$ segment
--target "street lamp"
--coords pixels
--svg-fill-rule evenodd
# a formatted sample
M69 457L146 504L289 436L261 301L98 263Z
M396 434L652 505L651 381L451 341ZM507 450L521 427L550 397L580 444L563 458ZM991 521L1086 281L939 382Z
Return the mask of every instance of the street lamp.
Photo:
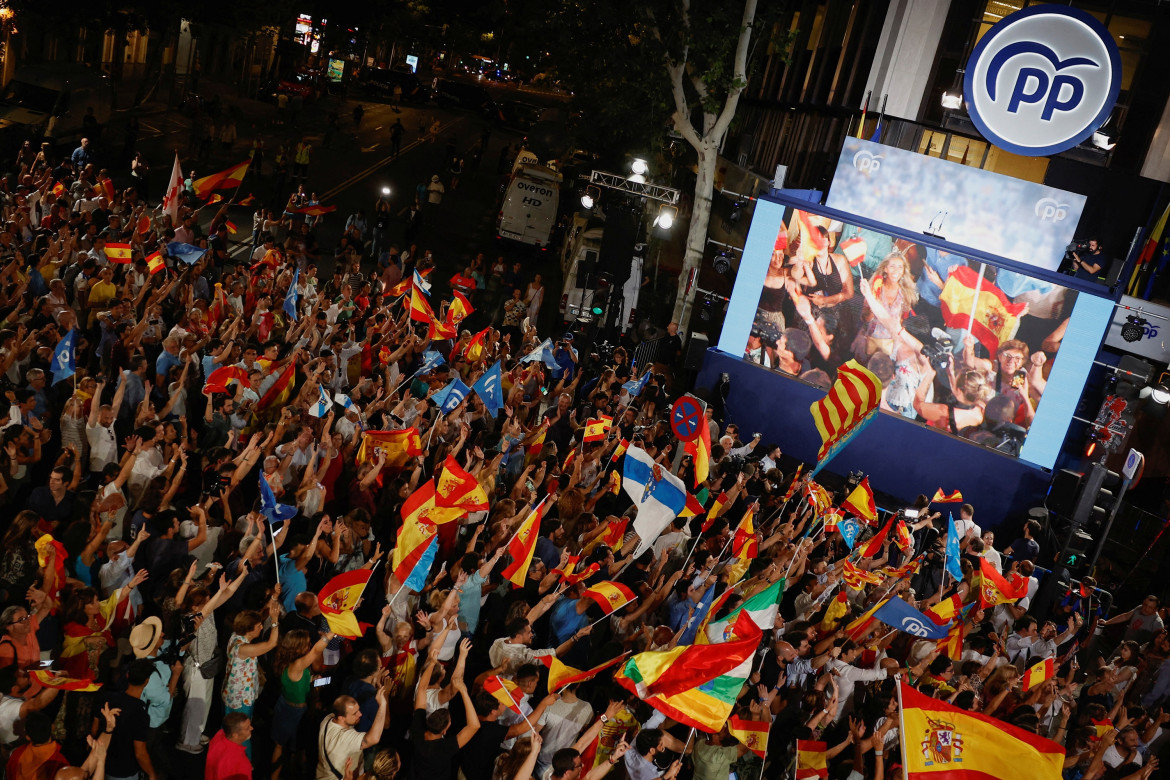
M381 193L384 198L391 196L391 188L388 186L383 186L381 189Z

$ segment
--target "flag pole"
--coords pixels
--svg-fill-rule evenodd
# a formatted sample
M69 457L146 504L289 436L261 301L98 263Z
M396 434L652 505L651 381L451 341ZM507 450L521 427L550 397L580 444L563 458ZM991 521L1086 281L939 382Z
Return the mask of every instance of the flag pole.
M697 729L694 727L692 727L686 743L681 754L685 756L689 749L696 734Z
M516 704L517 709L533 734L537 733L528 717L524 713L519 703ZM495 675L497 682L502 690L511 698L511 694L504 685L499 675Z
M589 624L586 628L591 628L604 620L609 617L614 613L611 612L606 614L601 618ZM639 596L635 595L633 599L632 599L623 606L627 606L633 603L638 600Z
M273 553L276 584L280 586L279 567L279 559L277 556L277 550L275 536L275 532L271 521L267 522L273 547Z
M905 735L904 714L904 708L902 690L902 675L900 674L895 676L895 680L897 693L899 725L899 741L901 745L901 755L903 768L908 766L906 743L908 741L901 735Z

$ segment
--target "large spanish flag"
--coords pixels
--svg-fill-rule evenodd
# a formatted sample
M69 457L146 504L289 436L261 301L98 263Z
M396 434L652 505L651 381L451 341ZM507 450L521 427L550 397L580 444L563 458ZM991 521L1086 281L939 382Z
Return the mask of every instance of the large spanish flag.
M250 163L250 159L225 170L196 180L191 184L198 198L206 198L213 190L237 187L241 184Z
M551 694L568 685L589 680L602 671L624 661L631 651L627 652L588 670L583 671L567 665L562 662L554 655L539 656L536 660L542 663L549 671L547 688Z
M386 459L386 467L402 468L409 458L424 454L418 429L412 427L400 430L371 430L362 432L362 442L356 457L357 465L376 461L376 449L381 449Z
M1004 778L1027 778L1031 780L1060 780L1066 751L1056 743L992 717L967 711L924 695L900 680L897 685L902 709L901 732L906 780L1000 780Z
M1026 309L1026 303L1012 303L1003 291L988 279L978 274L976 270L967 266L959 266L950 272L939 298L944 321L948 327L969 329L974 337L994 356L1001 343L1014 338L1019 325L1019 319Z
M437 482L436 493L436 505L443 507L458 507L467 511L478 511L490 509L487 493L475 478L458 464L449 454Z
M797 780L807 780L811 778L828 778L827 757L827 746L825 742L797 740L797 760L795 776Z
M720 515L730 502L725 492L721 491L708 511L706 518L702 525L700 533L706 533L713 524L716 518Z
M431 307L417 287L412 287L410 299L410 320L426 323L429 325L438 321Z
M523 586L529 569L538 537L540 524L543 512L544 501L542 500L523 522L516 533L507 545L507 552L512 556L512 561L503 570L502 575L518 588Z
M816 427L822 438L822 444L818 453L818 462L811 475L815 476L848 441L866 426L878 409L882 393L882 384L878 377L853 359L838 368L836 380L825 397L813 403L810 408Z
M413 522L427 524L441 525L458 519L467 514L467 508L456 506L440 506L436 503L437 497L436 488L433 480L427 480L410 495L403 504L401 510L404 522L409 523Z
M102 684L91 678L73 678L60 674L48 669L33 669L28 672L30 677L44 687L53 688L64 691L92 692L101 689Z
M612 581L604 581L584 591L582 595L593 599L607 615L623 607L637 598L632 590L625 585Z
M980 571L976 574L981 602L984 608L1000 604L1014 602L1027 595L1029 580L1019 575L1013 573L1011 583L1002 576L986 558L980 558Z
M583 438L584 442L589 443L593 443L603 440L610 428L611 422L604 419L589 418L586 423Z

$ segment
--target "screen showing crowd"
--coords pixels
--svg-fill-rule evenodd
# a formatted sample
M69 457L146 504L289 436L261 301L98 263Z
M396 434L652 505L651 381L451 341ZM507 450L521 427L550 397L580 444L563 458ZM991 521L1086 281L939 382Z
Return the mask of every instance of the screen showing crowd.
M836 367L853 357L876 374L883 383L882 409L1018 457L1045 390L1046 380L1068 324L1077 293L1062 286L810 212L787 208L779 225L748 340L743 351L744 359L827 388L835 377Z

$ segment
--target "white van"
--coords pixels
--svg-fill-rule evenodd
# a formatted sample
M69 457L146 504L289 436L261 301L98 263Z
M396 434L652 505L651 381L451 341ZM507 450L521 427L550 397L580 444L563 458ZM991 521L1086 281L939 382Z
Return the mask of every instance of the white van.
M498 218L497 231L498 237L546 249L557 218L559 202L559 188L562 176L553 169L541 165L525 163L517 166L508 184Z
M104 127L110 121L113 93L109 77L101 71L74 64L47 64L25 71L18 71L0 95L0 134L6 145L17 145L25 140L36 141L44 140L58 144L72 145L82 136L87 109L92 107L98 124Z

